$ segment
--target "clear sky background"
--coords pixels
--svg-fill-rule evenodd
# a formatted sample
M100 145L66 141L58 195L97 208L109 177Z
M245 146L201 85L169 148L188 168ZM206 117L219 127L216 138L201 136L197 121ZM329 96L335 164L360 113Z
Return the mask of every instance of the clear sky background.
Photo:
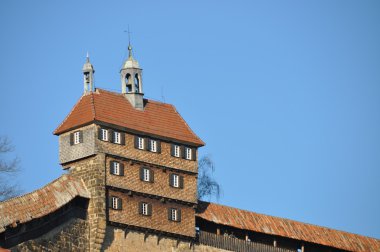
M174 104L191 127L208 144L200 150L201 155L211 154L217 169L215 176L222 186L224 193L219 203L239 208L380 238L380 1L151 1L19 1L2 0L0 5L0 135L9 136L15 146L15 152L21 160L22 172L18 178L25 193L43 186L62 174L58 159L58 138L52 134L83 93L82 70L87 50L95 69L95 87L121 92L119 69L127 54L127 35L123 31L130 26L135 57L143 68L143 81L146 97Z

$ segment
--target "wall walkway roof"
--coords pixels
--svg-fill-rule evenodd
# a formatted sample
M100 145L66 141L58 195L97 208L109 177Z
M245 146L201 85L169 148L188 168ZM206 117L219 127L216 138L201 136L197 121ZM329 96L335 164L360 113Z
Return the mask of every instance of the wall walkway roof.
M208 221L236 228L273 235L280 236L303 241L327 246L350 251L366 252L373 251L380 252L380 240L368 237L318 226L281 218L256 213L235 208L207 202L200 202L197 217Z
M0 233L4 232L7 226L18 223L20 224L25 223L34 219L42 217L51 213L57 210L72 200L76 197L90 198L90 195L82 181L75 178L70 175L62 175L62 176L48 184L44 187L33 192L1 202L0 203Z

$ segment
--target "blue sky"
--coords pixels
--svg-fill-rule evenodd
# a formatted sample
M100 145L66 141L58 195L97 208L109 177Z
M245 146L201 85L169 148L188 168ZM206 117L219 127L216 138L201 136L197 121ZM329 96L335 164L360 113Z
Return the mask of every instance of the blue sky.
M0 110L1 120L0 135L6 135L12 140L23 170L17 179L26 193L40 187L62 174L58 161L58 138L51 133L62 121L83 92L81 69L88 50L95 69L95 87L121 92L119 72L123 60L127 54L127 35L123 32L130 26L135 56L144 70L143 84L146 97L174 104L191 127L208 144L200 150L201 155L211 154L217 169L215 176L222 186L224 193L220 203L244 209L380 238L380 112L380 1L16 1L0 1Z

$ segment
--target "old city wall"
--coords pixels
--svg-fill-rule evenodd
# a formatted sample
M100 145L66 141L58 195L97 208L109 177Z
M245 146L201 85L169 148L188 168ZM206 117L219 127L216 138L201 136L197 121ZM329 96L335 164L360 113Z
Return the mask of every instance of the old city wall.
M90 233L89 232L90 251L99 251L105 235L106 223L106 199L105 176L105 154L98 154L98 155L80 160L72 163L65 164L64 168L69 169L70 174L83 180L87 188L91 195L87 214Z
M227 252L227 250L224 250L213 247L202 245L194 245L187 241L180 241L176 239L172 238L164 237L166 238L160 238L156 235L145 235L144 233L133 231L126 232L122 229L108 226L104 243L102 249L107 252L132 252L141 251L160 252L164 251L177 252Z
M66 251L88 251L89 241L89 227L87 221L81 219L72 219L65 223L57 227L45 234L38 238L21 243L11 248L11 251L18 251L22 252L35 251L49 251L53 252Z

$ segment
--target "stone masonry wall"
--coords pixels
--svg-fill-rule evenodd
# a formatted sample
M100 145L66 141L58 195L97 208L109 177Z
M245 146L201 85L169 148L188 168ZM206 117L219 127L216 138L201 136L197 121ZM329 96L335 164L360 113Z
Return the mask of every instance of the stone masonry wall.
M154 180L152 183L143 181L140 180L139 172L142 165L128 161L124 161L113 158L107 157L106 162L107 171L106 178L107 185L109 185L117 187L145 193L152 194L179 200L196 203L197 201L197 179L195 174L193 175L186 174L179 172L174 172L153 166L143 166L150 168L154 173ZM173 173L183 176L184 180L184 184L183 188L175 188L169 185L169 176ZM110 174L110 161L115 161L124 164L124 176L114 175Z
M105 154L99 154L93 157L84 159L73 163L67 164L64 168L70 167L69 172L73 175L78 177L83 180L87 188L91 195L91 197L88 208L88 218L90 233L89 232L90 251L99 251L105 235L106 221L106 200L105 177Z
M71 219L71 220L59 226L40 237L36 239L27 241L17 245L10 250L13 251L27 252L31 251L49 251L53 252L68 251L88 251L88 241L89 233L88 224L85 220L79 219Z
M160 252L164 251L177 252L227 252L227 250L224 250L213 247L202 245L196 245L190 246L190 242L186 241L180 241L176 239L167 237L159 239L157 235L150 235L146 236L142 233L134 231L128 231L126 234L125 230L117 228L111 226L107 226L107 230L105 240L102 249L107 252L134 252L139 251Z
M181 169L192 172L197 173L197 161L188 160L171 156L171 144L165 141L161 141L161 153L156 153L143 150L135 149L134 146L134 135L125 132L125 145L121 145L103 141L96 138L98 151L132 159L138 160L155 164L174 168Z
M117 197L122 199L122 210L116 210L109 207L109 221L114 222L121 223L134 226L143 227L178 234L191 237L195 237L195 210L192 208L187 206L169 202L163 203L158 200L149 198L141 197L135 195L131 196L126 195L125 193L109 190L108 195ZM177 208L181 209L181 222L176 222L168 220L168 208ZM152 216L143 216L139 214L139 202L143 202L152 204Z
M96 125L90 125L82 128L67 132L59 136L59 157L60 163L64 163L72 161L89 156L95 154L95 139L96 133L95 135ZM75 145L70 145L70 134L78 130L83 130L83 142Z

